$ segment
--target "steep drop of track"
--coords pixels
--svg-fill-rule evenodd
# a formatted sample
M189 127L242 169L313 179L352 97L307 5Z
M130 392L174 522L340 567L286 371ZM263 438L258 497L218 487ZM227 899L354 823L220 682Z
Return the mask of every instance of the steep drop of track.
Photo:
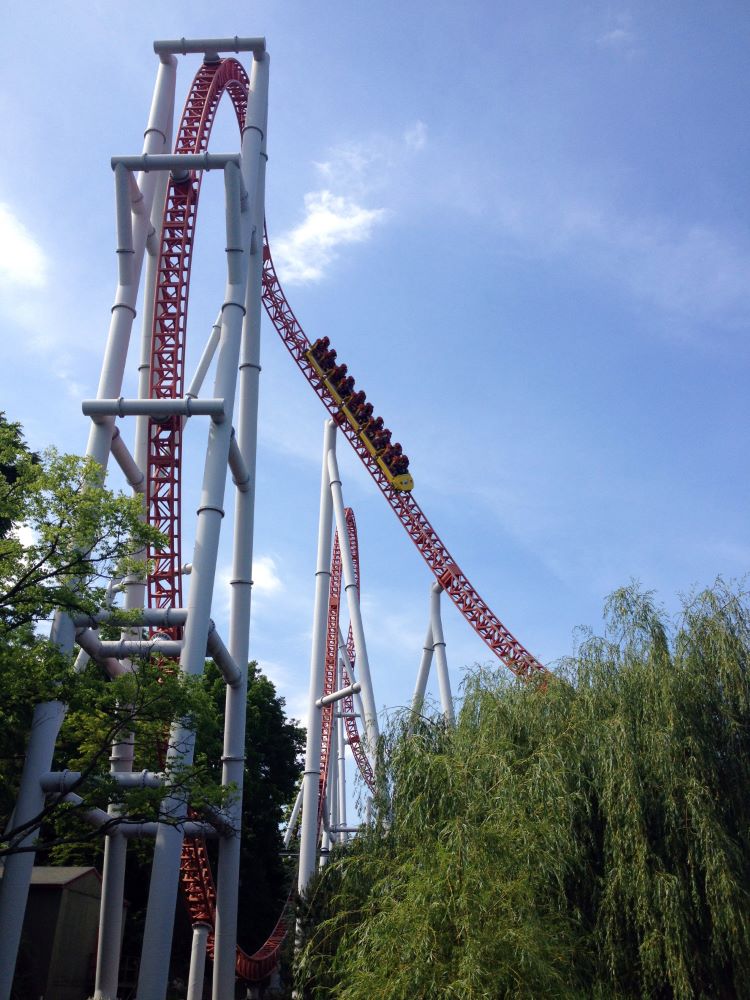
M300 370L331 415L386 499L409 536L439 582L467 621L493 652L516 674L524 677L546 669L511 633L483 600L453 558L411 493L396 490L390 484L348 421L343 418L337 403L306 357L311 344L289 305L275 270L266 231L264 238L263 301L269 317Z

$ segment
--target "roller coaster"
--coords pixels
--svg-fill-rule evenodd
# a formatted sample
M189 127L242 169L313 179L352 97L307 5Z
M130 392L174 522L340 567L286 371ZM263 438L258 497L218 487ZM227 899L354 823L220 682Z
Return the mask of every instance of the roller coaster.
M111 452L143 502L146 520L161 532L167 544L148 553L148 580L127 583L125 604L151 632L145 643L139 630L125 634L117 652L105 648L87 622L56 619L52 639L71 651L75 642L105 665L144 653L178 661L187 674L201 673L206 653L214 657L228 685L222 781L240 788L226 818L233 835L220 837L219 875L215 885L204 840L206 828L187 814L179 827L158 824L138 991L139 1000L164 1000L178 875L195 932L189 996L201 996L206 954L214 961L214 998L233 997L235 976L254 984L264 982L277 966L289 916L286 907L262 948L250 956L236 946L237 881L244 746L244 708L250 612L261 306L328 416L321 488L321 508L305 780L294 814L303 818L299 886L303 888L318 858L320 839L336 834L325 807L335 783L334 752L342 751L344 735L366 786L374 788L373 757L378 728L359 610L360 570L355 518L350 508L344 509L335 454L335 436L346 438L436 579L435 593L444 592L487 646L514 674L526 678L545 670L540 662L513 636L471 584L416 501L409 460L325 336L310 341L292 311L274 266L264 215L268 59L263 38L158 41L159 72L142 155L113 158L117 207L118 284L97 398L83 404L91 422L88 452L105 469ZM203 174L210 169L223 171L227 210L227 281L223 303L190 386L185 386L188 305L195 230ZM101 1000L117 997L125 838L107 835L95 996ZM0 1000L9 997L33 856L32 840L26 853L9 858L0 898ZM189 588L183 593L186 570L182 551L183 441L187 422L209 417L208 439ZM43 802L42 776L50 771L54 746L65 709L56 702L37 707L17 811L20 820ZM235 536L229 645L225 647L209 620L228 467L235 485ZM137 399L123 399L121 391L144 258L143 312L148 314L142 334ZM240 154L210 154L207 149L218 106L225 93L233 106L241 138ZM172 142L176 55L202 55ZM192 739L177 721L170 736L168 758L190 763ZM115 422L117 418L135 417L135 446L131 455ZM215 361L214 396L200 396L203 379ZM441 646L439 621L432 619L425 650ZM347 638L342 635L340 609L345 591L351 619ZM113 753L115 778L132 767L132 758ZM253 54L251 76L228 52ZM331 544L334 509L337 529Z

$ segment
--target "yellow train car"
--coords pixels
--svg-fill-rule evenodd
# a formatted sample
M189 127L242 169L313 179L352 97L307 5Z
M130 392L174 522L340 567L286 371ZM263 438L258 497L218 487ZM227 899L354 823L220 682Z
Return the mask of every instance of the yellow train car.
M377 451L368 437L364 434L361 426L343 399L332 385L310 349L305 352L305 356L324 384L334 401L357 434L359 438L393 488L400 491L412 491L414 484L413 479L409 472L394 475L382 459L382 451Z

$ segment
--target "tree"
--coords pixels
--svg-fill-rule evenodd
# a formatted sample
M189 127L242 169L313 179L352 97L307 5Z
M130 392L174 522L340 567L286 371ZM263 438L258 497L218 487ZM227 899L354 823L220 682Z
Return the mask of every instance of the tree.
M111 742L128 732L136 731L137 765L156 770L169 723L177 714L197 721L214 710L201 685L147 662L135 663L133 671L113 680L92 662L82 672L40 631L57 611L92 614L107 604L107 585L128 573L143 574L145 568L135 557L147 545L158 545L162 537L142 520L142 501L107 489L100 468L91 461L49 450L38 456L26 446L20 427L0 414L0 691L0 819L5 831L0 842L0 856L17 850L25 835L36 830L42 838L33 850L100 835L89 827L68 821L67 814L80 813L82 808L63 803L61 795L50 796L43 810L24 825L7 824L15 798L34 705L56 698L70 706L58 749L57 765L81 769L82 777L74 791L85 796L86 804L103 807L121 800L136 819L156 818L161 791L156 789L124 793L106 775ZM203 769L196 767L171 776L199 806L216 800ZM115 608L111 629L133 624L130 616Z
M471 674L455 730L426 719L413 734L402 727L386 743L389 823L368 833L328 864L309 893L307 941L297 983L304 996L345 1000L448 997L669 998L740 998L750 996L750 800L747 793L750 777L750 612L747 595L718 585L685 601L679 620L671 627L650 596L630 586L608 600L605 636L585 635L575 655L544 683L520 684L484 668Z

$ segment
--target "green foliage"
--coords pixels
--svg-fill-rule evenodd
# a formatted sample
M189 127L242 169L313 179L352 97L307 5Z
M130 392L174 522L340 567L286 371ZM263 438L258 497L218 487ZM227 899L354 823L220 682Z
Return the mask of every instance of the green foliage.
M58 610L91 614L106 605L106 584L127 572L142 575L146 566L137 557L146 544L158 546L162 536L142 523L142 500L113 492L106 487L97 464L50 450L39 456L29 452L19 426L0 416L0 691L0 823L5 831L0 842L0 855L17 850L23 837L31 831L41 834L40 848L56 847L58 860L70 855L70 845L86 844L99 834L79 819L81 809L60 803L59 797L50 796L43 810L22 828L7 825L17 791L34 705L56 699L69 706L57 752L56 765L83 772L75 793L85 796L86 804L103 808L119 800L135 819L156 819L160 790L118 791L107 774L111 742L136 734L136 768L160 770L169 724L174 717L185 718L191 727L218 725L216 709L201 683L148 663L135 664L133 672L111 680L93 663L80 673L75 670L72 657L64 654L36 629ZM214 787L212 771L201 762L168 776L171 783L186 794L198 810L215 805L222 799ZM127 613L115 611L114 634L131 621Z
M576 653L549 682L523 685L488 670L477 670L468 680L456 729L423 719L412 733L402 724L386 742L385 764L391 791L388 821L333 858L312 888L308 899L307 938L297 984L306 997L393 1000L439 998L737 998L750 996L750 928L748 924L750 788L750 613L746 596L719 585L686 601L680 619L671 630L650 596L630 586L609 598L605 637L585 636Z
M158 545L161 535L142 521L142 499L116 493L105 487L100 467L93 460L63 455L50 448L40 457L29 452L17 424L8 423L0 414L0 642L8 640L16 630L47 620L60 608L72 612L91 612L104 605L105 583L115 576L145 568L134 563L135 556L147 544Z

